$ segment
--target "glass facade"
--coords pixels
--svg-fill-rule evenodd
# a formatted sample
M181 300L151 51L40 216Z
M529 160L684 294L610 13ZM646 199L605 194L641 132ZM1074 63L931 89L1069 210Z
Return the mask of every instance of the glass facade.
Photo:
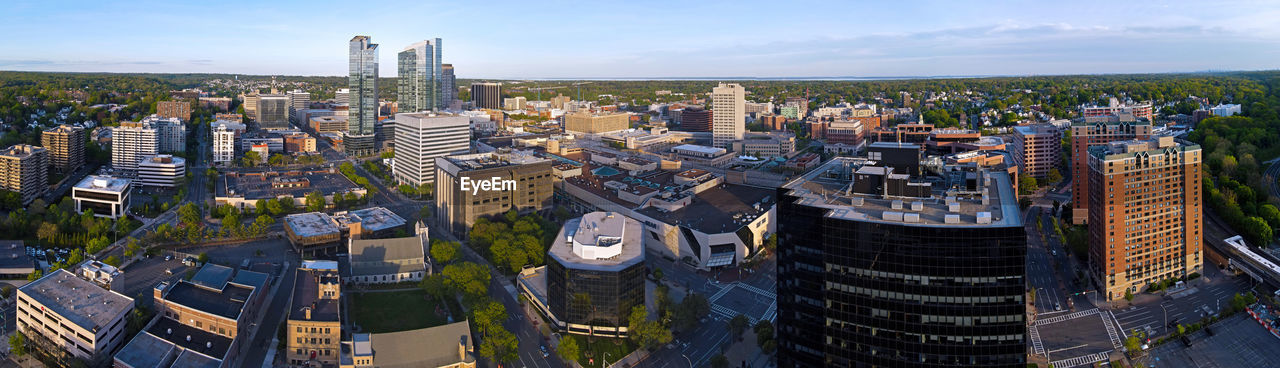
M446 106L441 95L444 77L441 61L441 38L423 41L411 45L398 54L397 75L397 100L399 112L417 112L429 110L437 110Z
M824 216L830 209L798 204L788 189L779 189L778 219L778 306L779 364L783 367L1026 367L1025 276L1026 233L1020 223L1009 226L962 226L926 225L841 219Z
M644 263L641 262L615 269L591 269L575 268L574 264L564 265L554 257L547 257L547 281L549 305L550 310L564 323L615 327L626 326L631 309L637 305L643 305L645 300Z
M378 114L378 88L377 84L378 68L378 45L370 43L371 39L367 36L356 36L349 42L349 105L350 111L348 135L354 138L344 139L344 145L348 154L366 154L373 149L373 142L365 137L372 138L375 133L375 126Z

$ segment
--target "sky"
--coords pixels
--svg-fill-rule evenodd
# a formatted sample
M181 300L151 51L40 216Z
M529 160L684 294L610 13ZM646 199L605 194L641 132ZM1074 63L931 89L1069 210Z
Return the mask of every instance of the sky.
M347 75L347 42L355 35L369 35L380 47L380 73L394 77L396 53L412 42L442 37L443 61L454 65L458 78L525 79L568 78L675 78L894 77L1146 73L1280 69L1280 2L1274 1L850 1L351 1L157 1L5 0L0 20L0 70L94 72L217 73L264 75Z

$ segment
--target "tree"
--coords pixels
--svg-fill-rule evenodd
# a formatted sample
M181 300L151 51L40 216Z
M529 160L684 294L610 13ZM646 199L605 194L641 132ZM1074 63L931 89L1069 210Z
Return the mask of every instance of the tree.
M1178 335L1182 335L1186 333L1186 329L1184 325L1182 324L1178 324L1177 327L1177 331Z
M1280 210L1275 206L1271 204L1265 204L1258 208L1258 215L1267 222L1272 229L1280 229Z
M447 264L457 259L461 247L460 243L452 241L437 241L432 241L430 253L431 257L437 262L441 264Z
M119 267L122 263L120 257L115 255L111 255L104 260L102 262L115 267Z
M424 206L420 211L419 213L420 219L425 220L431 217L432 213L431 206Z
M1048 174L1047 178L1048 182L1053 183L1058 183L1063 180L1063 176L1057 168L1052 168Z
M26 340L25 335L21 332L15 332L9 339L10 352L16 356L22 356L26 354Z
M1019 179L1019 195L1028 195L1036 191L1038 184L1035 178L1030 176L1026 176Z
M742 334L749 326L750 322L744 315L740 314L732 318L728 323L731 330L732 334L735 338L740 338Z
M629 335L631 339L639 345L647 349L651 349L670 342L673 337L672 332L657 321L648 319L648 313L646 307L642 305L638 305L633 307L629 315L628 322Z
M705 296L697 293L689 292L679 305L675 308L673 321L675 328L683 331L691 329L696 326L699 320L710 312L710 305Z
M444 276L440 274L433 274L422 279L419 283L419 287L424 290L427 294L439 299L443 299L448 297L450 293L450 289Z
M1261 247L1265 247L1269 245L1273 238L1273 230L1261 217L1252 216L1244 219L1241 227L1243 227L1245 236L1251 243L1256 244Z
M771 322L767 320L761 320L754 326L754 330L757 339L757 343L766 354L771 354L776 348L776 342L774 339L774 333L775 329Z
M580 348L577 342L577 339L567 335L565 338L561 339L558 347L557 348L557 355L562 359L568 362L576 362L580 355Z
M192 226L192 225L199 224L202 217L200 211L194 203L188 202L180 207L178 211L180 223L183 225Z
M717 354L710 359L709 363L711 367L716 368L729 368L730 363L726 357L722 354Z
M1141 350L1141 343L1140 339L1136 336L1130 336L1125 340L1124 345L1127 352L1135 352Z
M278 200L268 200L266 203L266 207L267 213L271 214L272 217L277 217L284 213L284 209L282 206L282 202Z
M489 267L470 262L462 262L445 266L441 273L445 277L447 285L452 289L463 293L468 300L474 302L487 295L487 289L490 279Z
M1124 297L1126 300L1131 302L1133 300L1134 296L1129 289L1126 289L1125 292Z
M315 212L320 211L324 209L326 204L326 200L323 194L318 191L313 191L305 195L305 201L307 210L311 212Z
M208 263L210 261L210 257L207 253L203 252L198 255L197 260L199 263L204 264Z
M59 234L58 226L52 223L44 222L40 224L40 225L37 231L37 239L43 240L47 242L52 239Z

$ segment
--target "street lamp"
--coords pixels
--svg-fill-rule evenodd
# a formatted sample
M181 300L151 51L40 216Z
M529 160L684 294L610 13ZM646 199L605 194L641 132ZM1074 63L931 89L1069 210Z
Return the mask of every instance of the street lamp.
M607 352L605 352L602 361L602 368L606 367L608 363L607 362L607 358L609 357L609 353Z
M690 368L693 368L693 366L691 362L688 357L684 354L682 352L681 356L684 357L689 364Z

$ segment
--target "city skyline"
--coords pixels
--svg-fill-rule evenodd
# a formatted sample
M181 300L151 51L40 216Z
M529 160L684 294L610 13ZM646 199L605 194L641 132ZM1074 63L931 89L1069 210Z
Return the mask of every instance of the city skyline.
M8 14L0 16L0 29L15 36L0 42L9 53L0 59L0 70L44 71L267 74L342 76L341 43L356 35L369 35L392 49L380 51L390 61L400 46L437 36L450 41L450 55L444 62L456 65L461 78L520 79L616 79L896 77L1145 73L1273 69L1280 50L1280 25L1273 22L1280 10L1260 2L1198 3L1098 3L1061 5L1024 2L961 4L930 2L908 6L889 4L851 4L816 2L794 5L794 18L766 3L651 4L644 7L629 5L542 4L507 2L482 9L466 6L406 3L368 9L373 16L352 23L337 3L284 3L267 5L232 2L222 6L144 2L121 5L89 3L57 7L26 1L10 4ZM208 14L252 8L258 16L252 21L228 21ZM394 77L395 68L382 68L380 76ZM470 26L479 19L496 19L480 27ZM422 12L430 9L426 18L410 22ZM71 27L52 27L48 24L75 24Z

